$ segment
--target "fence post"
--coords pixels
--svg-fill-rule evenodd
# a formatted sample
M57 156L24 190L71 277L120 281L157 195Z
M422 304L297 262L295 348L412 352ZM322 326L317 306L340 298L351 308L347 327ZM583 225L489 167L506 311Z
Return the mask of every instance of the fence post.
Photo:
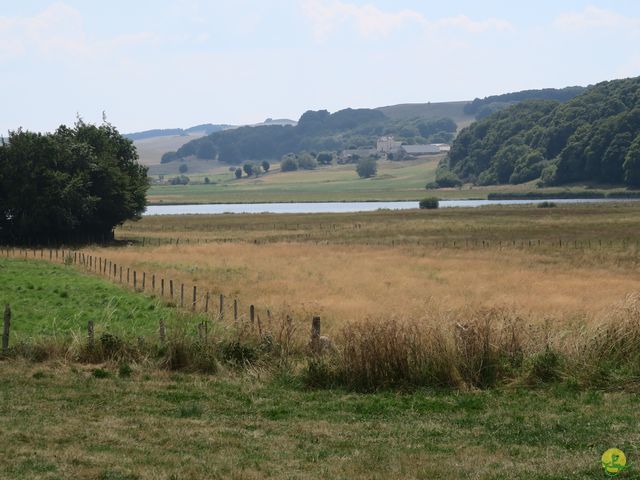
M93 349L94 345L94 322L91 320L88 321L87 329L87 333L88 345L89 349Z
M131 268L127 267L127 275L126 277L127 285L131 284L130 283L130 269Z
M320 347L320 341L321 323L319 315L312 318L312 326L310 344L311 348L314 353L319 353Z
M254 305L250 305L250 321L252 326L254 325L255 319L255 309Z
M142 275L142 291L146 290L145 289L146 279L146 272L143 272Z
M134 269L133 274L133 287L135 291L137 288L137 273Z
M224 318L224 295L222 294L220 294L219 299L219 314L220 320L223 320Z
M195 284L193 287L192 307L192 311L195 311L196 309L197 295L197 288Z
M162 278L161 281L161 297L164 297L164 293L165 287L164 289L165 285L164 285L165 283L164 278Z
M166 340L166 333L164 320L161 319L159 322L159 335L161 344L164 344Z
M180 307L184 307L184 283L181 283L180 300Z
M120 266L119 269L119 280L121 284L122 282L122 266Z
M238 308L237 299L234 299L234 309L233 307L234 313L234 321L237 322L238 318Z
M11 312L10 305L6 303L4 313L3 329L2 346L2 350L3 354L7 353L9 346L10 325L11 317Z
M169 280L170 296L170 297L173 301L174 295L173 280Z
M205 298L205 303L204 312L207 313L208 313L209 302L210 296L209 292L207 291Z
M153 274L152 277L152 291L155 292L156 280L155 274Z

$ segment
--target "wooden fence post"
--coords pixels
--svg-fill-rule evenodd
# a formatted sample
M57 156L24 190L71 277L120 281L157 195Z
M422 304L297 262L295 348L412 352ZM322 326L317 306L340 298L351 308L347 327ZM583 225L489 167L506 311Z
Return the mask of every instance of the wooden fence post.
M204 312L207 313L208 313L209 302L210 296L209 292L207 291L205 298L205 303Z
M10 325L11 317L11 312L10 305L6 303L4 313L3 329L2 344L2 350L3 354L7 353L9 346Z
M311 348L314 353L319 353L320 347L320 342L321 324L319 316L313 316L312 321L311 340L310 342Z
M165 283L164 278L162 278L161 281L161 297L164 297Z
M130 269L131 268L127 267L127 275L126 277L127 285L131 284L130 283Z
M195 284L193 287L192 307L192 311L195 311L196 309L197 295L197 288Z
M224 318L224 295L222 294L220 294L219 299L219 314L220 320L223 320Z
M120 266L119 269L119 280L121 284L122 282L122 277L123 279L122 272L122 266Z
M146 279L146 272L143 272L142 275L142 291L146 290L145 289Z
M152 292L155 292L156 283L156 279L155 274L152 274Z
M234 309L233 307L234 313L234 321L237 322L238 318L238 308L237 299L234 299Z
M164 344L166 340L166 333L164 320L161 319L159 322L159 336L161 344Z
M91 320L88 321L87 329L87 333L88 345L89 349L93 349L94 345L94 322Z
M173 301L174 295L174 293L173 280L170 279L169 282L170 297Z
M133 287L135 291L137 288L137 271L135 270L133 270Z
M184 307L184 283L181 283L180 300L180 307Z
M252 326L254 325L255 319L255 309L254 305L250 305L250 321Z

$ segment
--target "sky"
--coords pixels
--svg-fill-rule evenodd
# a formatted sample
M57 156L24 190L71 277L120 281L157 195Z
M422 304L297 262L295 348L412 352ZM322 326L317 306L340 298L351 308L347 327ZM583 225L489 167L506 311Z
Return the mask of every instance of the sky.
M51 131L61 124L72 124L79 115L87 122L101 122L102 114L123 133L158 128L184 128L202 123L246 124L259 122L269 117L298 119L305 110L375 107L394 104L465 100L524 89L593 84L605 80L640 75L640 0L542 0L526 2L495 0L424 1L410 0L236 0L230 1L114 0L103 2L80 0L0 0L0 135L20 127L35 131Z

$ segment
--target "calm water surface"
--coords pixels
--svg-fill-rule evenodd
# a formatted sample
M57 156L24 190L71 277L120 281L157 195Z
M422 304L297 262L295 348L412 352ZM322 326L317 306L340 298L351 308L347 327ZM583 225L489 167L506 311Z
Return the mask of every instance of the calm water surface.
M144 215L162 215L244 213L348 213L373 211L381 209L397 210L418 208L418 201L396 201L394 202L316 202L274 203L234 204L196 204L174 205L153 205L148 207ZM529 200L443 200L439 202L440 208L463 207L478 207L490 205L516 205L535 204L545 201L561 204L592 203L604 203L630 201L639 201L624 199L533 199Z

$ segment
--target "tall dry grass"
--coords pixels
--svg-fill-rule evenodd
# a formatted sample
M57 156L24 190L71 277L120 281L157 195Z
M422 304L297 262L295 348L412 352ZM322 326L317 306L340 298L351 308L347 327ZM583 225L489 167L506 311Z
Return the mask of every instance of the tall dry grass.
M264 316L267 309L277 311L282 304L295 305L322 316L324 328L330 332L347 322L373 317L418 317L434 305L450 309L511 308L540 323L548 316L556 318L586 317L602 310L629 293L640 290L640 274L632 261L638 254L611 254L604 259L601 252L573 250L556 255L517 250L471 250L341 245L321 245L298 243L262 244L222 244L94 249L88 252L147 273L147 291L150 286L150 275L174 280L177 284L185 282L189 298L191 284L198 284L201 306L204 293L209 290L214 300L221 293L227 297L227 308L236 297L240 303L240 313L247 316L249 304L254 304Z
M510 310L502 309L465 310L434 315L429 318L370 320L348 324L341 331L336 352L327 356L312 356L306 365L305 378L310 386L341 386L368 391L384 388L425 387L487 388L510 383L532 386L562 380L569 381L576 386L636 390L640 385L640 294L632 294L605 314L589 322L560 322L534 323Z

